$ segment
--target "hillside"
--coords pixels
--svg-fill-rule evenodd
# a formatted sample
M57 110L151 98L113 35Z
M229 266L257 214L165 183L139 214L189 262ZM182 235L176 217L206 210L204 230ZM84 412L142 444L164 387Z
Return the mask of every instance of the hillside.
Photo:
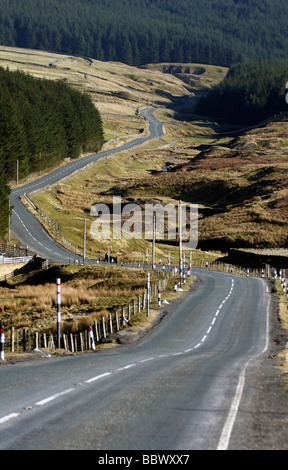
M199 237L202 247L205 241L215 240L207 246L216 248L214 241L222 237L229 237L231 246L244 247L286 247L288 215L286 207L288 157L287 148L288 124L284 117L243 132L239 127L225 127L221 124L194 116L193 120L186 120L186 114L173 112L173 107L177 102L193 100L193 82L195 93L223 80L227 69L190 64L190 73L183 74L183 66L172 64L179 73L177 77L165 72L170 63L151 65L146 69L130 67L123 64L92 61L37 51L24 51L19 49L1 48L0 65L8 65L12 69L20 66L32 75L53 79L63 78L77 88L88 90L101 114L106 145L117 145L124 139L131 138L143 128L143 121L137 114L138 106L146 106L152 102L159 108L155 115L165 123L166 135L159 141L155 141L136 150L109 157L109 166L104 160L86 171L34 197L37 204L59 224L64 235L77 246L82 247L82 230L84 216L90 224L88 213L95 201L110 202L113 194L121 194L124 202L156 199L164 202L171 201L197 202L200 208ZM115 252L133 259L144 255L146 244L122 244L118 246L115 242ZM107 248L105 244L101 247L93 240L87 239L87 252L92 254ZM169 172L161 171L166 164Z
M10 180L16 180L16 162L18 162L19 178L28 177L30 173L47 169L59 164L66 158L77 158L84 152L96 152L101 149L103 142L103 132L101 119L97 109L88 95L80 92L69 86L62 81L41 80L19 71L11 71L0 68L1 109L0 124L0 150L5 166L6 174Z
M53 81L61 80L78 90L88 93L100 113L104 132L105 146L110 148L119 145L124 141L132 139L146 129L145 122L138 112L139 107L155 106L163 109L161 118L168 123L165 137L158 143L151 143L152 148L171 144L175 139L174 131L170 132L170 112L166 108L172 107L183 100L191 104L195 99L194 93L208 89L223 79L227 72L226 68L215 66L205 66L197 64L171 64L175 69L175 75L166 72L171 65L166 63L146 66L148 68L138 68L119 63L103 62L41 51L5 47L0 47L0 66L13 71L18 69L35 77ZM102 185L114 180L110 175L115 171L117 178L140 177L150 174L151 165L156 168L161 168L162 158L157 156L154 162L141 155L131 164L131 154L127 156L115 156L115 164L111 160L108 167L106 160L96 167L96 174L91 173L88 177L92 190L90 195L90 184L80 178L79 183L71 179L74 193L72 197L74 208L62 211L63 206L58 207L58 203L50 205L42 202L44 211L50 212L53 219L59 223L62 234L76 245L81 246L83 220L95 200L96 192L104 189ZM87 250L95 251L99 248L89 240ZM134 256L134 248L126 250L128 255ZM70 179L63 187L66 194ZM178 121L171 120L175 125L178 130ZM103 184L100 174L103 170ZM28 178L33 178L37 175L31 174ZM85 194L81 199L82 188ZM71 217L73 217L73 223L71 228ZM80 195L79 203L78 191Z
M83 152L96 152L101 149L103 142L103 130L100 115L88 94L81 93L62 81L45 80L30 76L18 70L12 71L0 67L1 112L0 119L0 171L1 175L0 204L0 238L4 238L8 231L9 217L9 202L8 197L10 193L9 181L17 181L38 171L44 171L62 163L65 159L78 158Z
M111 203L113 195L121 195L123 203L136 203L142 205L148 202L172 203L177 204L180 199L185 203L197 203L199 207L199 247L205 250L219 250L225 252L231 248L288 248L287 230L288 218L287 206L288 196L288 149L288 122L284 118L247 131L238 133L233 138L219 133L212 123L204 122L182 123L182 127L170 120L165 126L177 141L174 145L165 145L163 141L136 151L122 153L120 157L109 157L109 164L103 162L74 178L43 193L33 196L36 203L60 222L63 228L77 246L81 246L81 221L85 214L89 226L94 219L88 217L88 209L96 202ZM149 244L112 241L98 243L89 238L87 244L89 252L103 252L110 245L114 254L127 259L134 259L142 256ZM74 229L69 229L69 217L74 216ZM162 246L162 254L169 252L169 248ZM168 171L163 173L162 166L167 166Z
M288 3L284 0L221 0L179 0L175 2L170 0L38 0L0 0L0 44L16 47L40 49L60 53L78 55L104 61L117 61L137 66L153 62L188 62L212 64L228 66L250 58L287 57L287 34L286 19L288 15Z
M133 135L140 132L143 128L143 120L138 114L139 107L152 106L170 106L182 96L189 102L195 91L207 90L224 79L228 69L224 67L194 64L185 64L185 68L176 63L174 73L166 73L171 64L149 64L145 67L139 68L116 62L105 62L84 58L36 50L0 46L0 67L7 68L12 71L20 70L34 77L55 81L61 80L78 90L88 93L100 113L103 124L105 141L112 139L120 141L121 136Z
M228 122L246 125L252 125L283 112L287 112L286 87L288 72L288 61L283 59L275 59L266 61L256 60L238 64L230 68L224 80L213 88L207 95L202 97L197 106L195 112L207 116L213 116L218 119L221 118Z
M239 134L235 137L222 137L215 135L215 141L205 144L187 146L177 153L177 158L183 161L179 164L175 163L175 150L162 150L162 157L173 163L167 173L159 172L132 185L127 185L122 191L126 198L138 196L164 198L172 195L176 198L199 204L199 230L200 246L206 249L226 249L230 247L248 247L267 248L288 247L287 225L288 217L288 121L284 118ZM223 237L227 237L224 243L216 241ZM156 152L150 151L150 159Z

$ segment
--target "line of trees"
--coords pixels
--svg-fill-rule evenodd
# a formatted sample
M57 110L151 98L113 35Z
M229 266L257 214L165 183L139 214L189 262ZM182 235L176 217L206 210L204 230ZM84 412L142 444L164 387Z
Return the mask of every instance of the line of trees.
M9 212L8 201L10 189L7 181L16 180L18 162L19 178L23 178L33 172L52 167L58 164L65 158L77 158L83 152L96 152L100 150L104 142L102 122L100 115L89 95L78 91L61 81L52 81L34 78L20 71L13 72L0 68L0 238L3 238L7 230Z
M0 0L0 44L19 47L39 49L68 54L82 55L100 60L118 61L137 66L153 62L189 62L204 63L228 66L250 58L288 57L287 31L288 3L282 0L196 0L150 0L36 0Z
M277 59L265 61L251 61L239 64L232 67L223 81L199 101L196 112L203 115L213 116L217 118L222 118L232 123L247 124L255 124L274 115L284 111L288 111L288 105L285 98L287 92L286 87L288 80L288 61L283 59Z
M8 229L9 219L9 209L10 211L9 202L10 188L8 183L8 179L5 170L4 159L2 155L2 151L0 149L0 239L4 239L6 235Z

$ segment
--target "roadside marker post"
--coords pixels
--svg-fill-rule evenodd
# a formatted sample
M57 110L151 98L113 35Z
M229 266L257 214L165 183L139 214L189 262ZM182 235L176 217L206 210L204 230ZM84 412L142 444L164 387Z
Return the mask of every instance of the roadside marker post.
M95 349L95 344L93 330L91 325L89 328L89 336L91 340L91 346L94 351Z
M128 324L128 326L132 327L132 325L126 317L123 317L123 321L127 324Z
M158 292L158 306L161 306L161 294L159 289Z
M181 201L179 202L178 211L178 222L179 242L179 265L180 283L180 287L182 287L182 283L183 267L182 248L182 214Z
M1 360L4 360L5 358L4 348L5 342L4 325L1 325L0 330L0 354Z
M147 317L149 317L149 312L150 296L150 273L148 273L147 278Z
M182 287L183 277L183 261L181 257L180 264L180 287Z
M61 288L61 279L59 278L58 277L56 282L57 286L57 290L56 288L57 296L57 343L58 349L60 349L61 343L61 337L60 339L61 331Z

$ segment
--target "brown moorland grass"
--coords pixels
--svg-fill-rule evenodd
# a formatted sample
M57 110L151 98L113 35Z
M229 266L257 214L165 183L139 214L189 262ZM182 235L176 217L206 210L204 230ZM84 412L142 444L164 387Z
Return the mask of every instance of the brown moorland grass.
M159 172L138 180L131 186L128 181L122 191L126 198L135 196L148 198L153 196L162 199L168 196L188 202L199 204L199 239L203 240L225 236L235 240L244 247L248 245L259 248L264 247L276 248L286 246L288 241L287 237L288 209L287 203L288 197L288 155L286 142L283 138L288 132L288 124L285 119L267 124L261 128L244 133L239 138L232 138L224 145L220 145L219 140L212 144L205 145L205 149L201 147L193 158L187 158L186 153L179 156L180 163L171 166L167 173ZM166 153L168 160L171 153L168 149ZM151 150L152 158L155 151Z
M0 287L0 313L6 327L14 326L16 328L28 327L36 330L55 329L56 307L56 276L60 276L62 280L61 299L61 315L65 329L71 331L77 331L82 324L88 325L95 320L119 307L126 305L146 290L147 280L147 272L141 269L132 268L126 269L120 267L96 265L97 266L72 266L59 269L52 268L48 271L39 272L28 275L26 279L22 277L11 282L10 286ZM151 282L163 277L162 272L151 272Z
M123 140L115 139L121 136L134 136L146 127L145 122L138 114L139 107L154 105L159 108L162 115L161 107L171 104L175 98L186 96L188 100L192 89L207 89L213 83L217 83L227 74L227 69L222 67L205 66L193 86L188 84L181 78L170 73L161 73L166 64L149 65L145 68L137 68L118 63L110 63L38 51L16 48L0 47L0 65L13 70L20 69L34 76L54 80L63 79L68 83L90 94L100 112L104 127L105 139L110 142L109 146L119 145ZM35 196L40 206L60 227L61 233L81 250L83 243L83 230L84 218L87 218L87 230L89 234L89 210L95 202L107 201L106 193L111 187L108 182L121 186L123 182L132 184L136 179L150 175L152 171L161 171L162 166L166 164L166 154L155 154L153 161L151 152L146 154L149 150L168 145L177 137L178 145L191 134L191 126L185 123L179 128L168 112L166 135L157 142L145 146L139 154L133 152L123 153L115 159L105 159L89 172L85 172L85 179L77 178L57 187L56 193L46 199L47 193ZM144 260L146 249L150 249L150 243L123 242L114 246L115 254L123 258ZM99 244L87 237L87 254L92 257L107 252L107 243ZM178 164L181 157L180 153L174 156ZM164 256L163 250L158 248L158 256ZM167 263L168 249L165 253ZM200 65L196 64L196 70ZM193 71L191 77L193 82Z
M37 78L43 78L51 80L64 80L71 85L90 94L100 113L104 126L105 140L109 141L120 136L138 133L143 127L143 119L139 117L138 112L139 106L164 106L176 96L188 96L195 86L199 90L208 88L222 80L227 72L227 68L207 65L203 66L204 73L197 75L197 80L191 85L185 83L182 78L169 73L161 73L166 64L152 64L139 68L116 62L103 62L92 59L40 51L2 46L0 46L0 66L14 70L21 70ZM185 74L189 78L193 78L193 75Z
M192 138L189 147L187 134L175 149L149 148L114 156L63 184L35 196L35 202L59 219L65 231L72 236L71 225L71 215L75 223L74 243L81 246L83 219L87 216L88 226L94 221L89 216L89 206L96 202L111 203L113 195L120 195L123 202L143 203L150 201L157 201L164 204L168 202L178 204L179 199L187 203L199 203L199 239L203 241L224 236L229 237L240 247L271 248L285 247L287 245L288 201L288 158L287 143L284 136L288 134L288 124L285 119L266 124L260 128L251 130L235 138L214 139L218 135L212 132L210 138L205 136L205 146ZM151 250L151 246L144 243L133 246L122 240L121 244L114 243L115 254L125 257L125 251L133 258L143 258L146 247ZM88 249L90 253L107 250L107 244L98 245L91 238L88 242ZM168 172L161 171L161 164L168 164ZM196 124L192 123L185 127L192 130ZM150 172L147 161L154 170Z

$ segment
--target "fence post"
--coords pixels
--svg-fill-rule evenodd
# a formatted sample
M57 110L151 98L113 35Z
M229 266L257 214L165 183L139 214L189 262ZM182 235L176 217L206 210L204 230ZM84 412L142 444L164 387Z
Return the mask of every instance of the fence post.
M21 352L19 350L19 330L17 330L16 333L16 347L17 353Z
M11 350L12 354L14 352L14 348L15 334L15 328L13 327L11 327Z
M23 329L23 352L26 352L27 348L27 333L26 329Z
M128 306L128 320L132 319L131 318L131 303L129 303Z
M28 349L30 352L31 348L31 332L32 331L28 330Z
M97 320L95 320L94 325L95 327L96 341L99 342L99 338L98 325Z
M80 349L83 353L83 335L80 331L79 338L80 336Z
M106 328L105 319L103 315L102 317L102 321L103 333L103 337L106 338Z
M74 352L74 348L73 335L74 334L70 333L70 340L71 348L71 352Z
M111 313L109 313L109 317L110 327L110 333L113 334L113 326Z
M48 345L49 349L55 349L54 340L53 336L51 333Z

